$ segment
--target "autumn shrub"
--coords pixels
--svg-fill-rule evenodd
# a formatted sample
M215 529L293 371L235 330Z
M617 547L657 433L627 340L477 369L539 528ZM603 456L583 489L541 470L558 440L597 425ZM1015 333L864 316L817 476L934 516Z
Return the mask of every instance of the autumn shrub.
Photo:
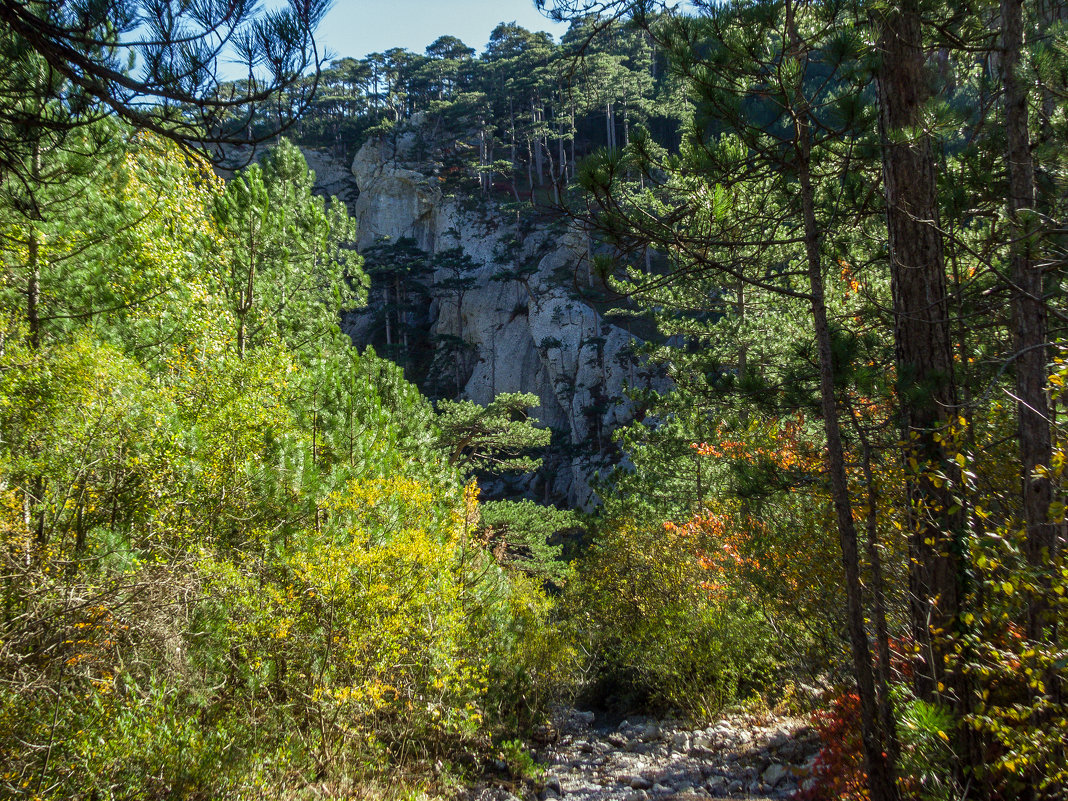
M487 683L485 701L488 716L499 730L526 733L547 718L554 703L570 700L577 688L580 660L557 611L556 603L545 591L540 580L529 576L502 571L495 565L486 564L487 578L477 592L478 602L467 608L471 636L480 645L478 653L486 668Z
M961 725L984 748L985 763L977 768L975 780L983 784L994 798L1011 798L1030 793L1041 799L1065 799L1068 786L1068 719L1062 697L1068 676L1068 650L1062 633L1068 620L1068 574L1060 554L1049 557L1041 568L1027 562L1023 528L1001 526L983 532L971 541L975 575L974 594L978 603L962 617L962 632L958 635L951 665L962 673L974 693ZM1066 462L1062 444L1055 453L1053 470L1060 475ZM1037 631L1029 626L1032 610L1039 610ZM1054 511L1062 526L1064 514L1062 506Z
M860 701L856 693L844 693L832 698L827 707L816 711L813 716L813 724L822 745L814 763L812 775L796 796L799 801L865 801L868 797L864 769L860 722Z
M584 656L581 665L589 692L603 700L626 706L647 706L706 717L737 698L765 687L777 667L771 645L775 637L758 612L742 598L726 597L708 587L696 544L676 529L622 523L603 528L591 550L580 560L565 597L565 608L576 647Z

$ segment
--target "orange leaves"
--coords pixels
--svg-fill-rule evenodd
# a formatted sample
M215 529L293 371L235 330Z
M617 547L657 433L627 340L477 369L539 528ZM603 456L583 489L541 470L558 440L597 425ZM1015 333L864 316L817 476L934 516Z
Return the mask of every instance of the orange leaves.
M809 471L818 471L822 469L822 450L804 435L806 419L801 411L795 417L786 419L774 418L754 425L739 435L732 435L724 423L717 426L715 444L704 442L689 445L698 455L744 462L770 464L782 470Z
M839 259L839 265L841 268L841 279L846 288L845 296L848 300L849 295L859 292L863 286L856 277L849 262Z

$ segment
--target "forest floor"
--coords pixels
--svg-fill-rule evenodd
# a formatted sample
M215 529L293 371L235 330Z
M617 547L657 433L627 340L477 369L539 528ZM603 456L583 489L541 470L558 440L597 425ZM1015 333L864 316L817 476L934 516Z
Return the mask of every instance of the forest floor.
M803 718L741 712L724 715L711 725L697 728L678 721L633 716L613 725L589 712L561 708L542 739L549 741L533 754L542 771L536 778L510 787L483 785L468 792L469 801L514 801L516 795L546 801L701 801L731 798L760 799L786 799L805 786L819 749L818 737Z

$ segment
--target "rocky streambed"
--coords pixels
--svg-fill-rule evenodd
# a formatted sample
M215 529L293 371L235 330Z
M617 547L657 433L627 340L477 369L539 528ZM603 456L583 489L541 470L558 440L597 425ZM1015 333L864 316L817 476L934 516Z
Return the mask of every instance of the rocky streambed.
M696 728L677 721L632 717L614 725L607 725L591 712L561 710L552 726L540 732L544 744L532 753L543 772L535 779L524 782L485 784L468 792L470 801L511 801L517 796L547 801L694 801L724 798L785 799L807 786L819 748L819 739L804 719L742 713L726 714L710 726Z

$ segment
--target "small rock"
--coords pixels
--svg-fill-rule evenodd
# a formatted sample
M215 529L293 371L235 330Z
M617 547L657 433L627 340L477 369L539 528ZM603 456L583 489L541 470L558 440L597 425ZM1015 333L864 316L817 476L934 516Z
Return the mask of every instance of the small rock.
M733 780L727 787L727 792L732 793L739 792L743 790L744 786L742 782L738 780Z
M496 787L485 787L478 791L473 797L474 801L520 801L515 795L502 788Z
M653 722L651 722L644 727L641 734L642 741L647 742L658 739L662 733L660 726Z
M594 722L595 714L589 711L576 711L575 715L575 719L586 725L590 725Z
M673 790L669 787L665 785L660 783L653 784L652 791L651 791L653 795L667 795L672 794Z
M688 783L684 783L676 787L675 792L678 794L688 794L694 791L694 786Z
M671 735L670 741L673 746L680 749L686 749L688 745L689 737L686 732L676 732Z
M761 777L763 782L772 787L774 787L786 779L790 771L785 765L778 763L773 763L764 771Z
M649 797L648 793L640 789L632 790L624 796L625 801L648 801Z
M558 795L562 795L562 787L559 778L554 776L545 780L545 789L553 792Z
M645 777L638 775L634 775L626 777L626 783L633 789L647 790L652 787L652 782Z

